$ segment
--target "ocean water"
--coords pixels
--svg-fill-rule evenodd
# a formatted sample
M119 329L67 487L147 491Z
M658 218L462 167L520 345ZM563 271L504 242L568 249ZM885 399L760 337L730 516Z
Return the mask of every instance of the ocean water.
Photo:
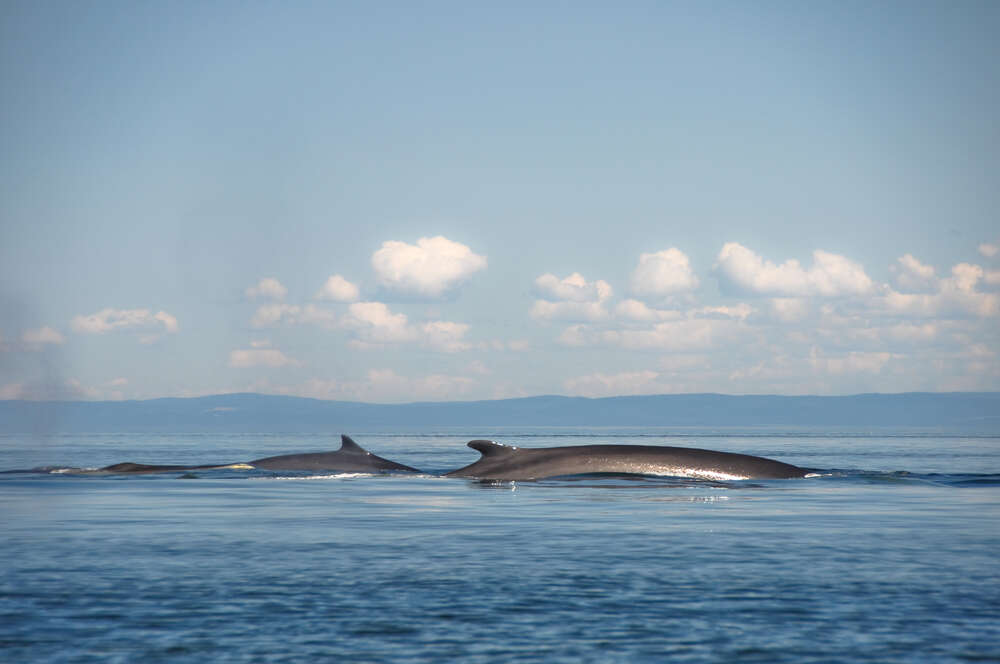
M566 429L497 429L347 432L375 454L427 470L423 476L375 476L224 470L133 476L0 473L0 660L12 662L663 662L1000 662L1000 437L913 431ZM807 479L719 482L653 477L585 477L509 483L435 477L479 458L463 443L472 438L489 438L524 447L605 443L682 445L761 455L825 471ZM113 435L31 437L0 436L0 470L42 467L96 467L122 461L189 464L240 461L275 454L336 449L335 435Z

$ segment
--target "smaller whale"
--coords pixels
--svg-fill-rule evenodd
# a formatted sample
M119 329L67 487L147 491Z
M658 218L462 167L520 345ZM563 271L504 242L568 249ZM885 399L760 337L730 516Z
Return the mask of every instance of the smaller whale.
M802 478L812 470L757 456L691 448L637 445L591 445L525 449L486 440L472 440L467 445L483 454L478 461L462 468L445 473L446 477L466 477L490 480L533 480L561 476L589 474L630 474L661 475L718 480Z
M417 469L377 456L364 449L348 436L342 434L342 445L339 450L331 452L309 453L273 456L246 462L246 464L256 469L277 470L300 470L323 471L334 470L344 472L362 472L395 471L422 472Z
M348 436L342 435L342 444L339 450L326 452L308 453L273 456L250 461L227 464L197 465L154 465L126 462L115 464L98 469L95 473L130 474L219 469L245 469L352 472L369 473L395 471L422 472L417 469L374 455L363 448Z

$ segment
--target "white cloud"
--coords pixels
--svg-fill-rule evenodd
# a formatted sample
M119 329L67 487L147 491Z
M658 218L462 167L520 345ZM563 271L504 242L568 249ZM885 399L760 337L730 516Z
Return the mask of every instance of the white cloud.
M700 318L731 319L744 320L754 313L754 308L744 303L728 306L707 306L690 309L686 311L653 309L649 307L641 301L629 299L618 304L615 313L619 318L630 321L645 322L664 321Z
M886 333L890 339L897 342L920 343L926 343L934 340L938 337L939 331L939 325L931 323L920 324L902 323L887 327Z
M659 310L651 308L643 302L632 299L628 299L621 302L616 306L615 313L618 317L634 321L644 321L648 322L674 319L678 319L684 317L681 312L673 310Z
M550 299L573 302L596 302L604 300L613 295L613 290L607 282L600 280L589 282L579 273L575 272L560 281L555 275L548 273L542 275L537 278L535 283L538 290Z
M368 371L363 380L351 381L313 379L296 388L275 388L268 386L269 391L322 399L353 400L371 402L404 402L454 400L467 396L478 384L476 380L468 377L443 374L433 374L425 376L411 377L398 374L393 369L373 369Z
M952 269L952 275L950 283L942 283L942 289L946 290L950 288L956 291L970 293L974 291L977 282L984 276L984 269L978 265L966 263L961 263L956 265Z
M724 245L718 256L715 269L723 286L754 295L791 296L819 296L832 297L850 295L864 295L872 290L873 284L860 265L846 257L820 250L813 251L813 266L805 270L796 259L791 259L779 265L766 261L749 249L737 243L731 242Z
M471 345L462 339L469 329L467 324L444 321L434 321L423 324L420 329L427 345L435 349L447 352L457 352L470 349Z
M717 345L737 334L740 323L732 320L702 319L695 318L676 321L659 322L649 329L627 329L606 331L600 335L601 340L607 344L635 350L651 349L671 351L678 351L706 349Z
M75 332L82 333L102 334L118 329L138 328L145 329L163 326L164 331L174 333L178 330L177 318L164 311L157 312L154 316L148 309L139 309L123 310L106 308L98 312L86 316L82 315L72 318L71 327Z
M937 280L933 266L925 265L921 263L910 254L906 254L897 260L897 264L890 267L894 282L898 288L905 292L916 293L935 291L937 285Z
M302 310L298 305L275 304L259 306L251 321L251 325L255 327L265 327L275 325L279 323L283 320L290 321Z
M178 330L178 322L176 318L164 311L160 311L154 315L155 319L163 324L166 332L171 333L176 333Z
M462 395L477 382L465 376L456 376L441 374L432 374L427 376L415 378L400 376L390 369L368 371L369 390L386 396L381 398L395 396L407 401L417 401L449 399Z
M771 314L778 320L785 323L793 323L798 322L807 317L810 311L810 305L808 300L804 298L772 298L770 302Z
M336 274L328 278L324 285L316 295L316 299L331 300L341 302L353 302L359 299L359 290L357 286L350 282L340 275Z
M344 326L355 331L359 340L365 343L375 344L398 343L410 341L416 339L416 334L409 324L407 316L401 313L394 314L389 310L388 306L380 302L358 302L350 305L348 312L341 322Z
M303 306L277 303L259 306L251 321L251 325L258 328L274 326L283 323L292 325L299 324L313 324L330 330L337 326L337 317L333 312L310 304Z
M813 348L810 353L809 362L813 369L820 372L837 375L842 374L871 373L880 373L893 356L887 352L850 352L840 356L830 357L824 356L817 348Z
M530 311L531 318L550 320L572 320L595 321L606 319L609 315L601 302L572 302L568 301L558 302L552 302L545 300L536 300Z
M379 302L361 302L350 305L348 313L342 320L342 326L355 334L351 344L357 348L368 349L390 344L416 343L437 351L456 352L468 350L473 346L463 339L470 328L467 324L448 321L431 321L420 324L411 324L405 314L392 312L386 304Z
M673 355L663 356L658 363L663 370L673 373L696 370L705 370L711 366L711 362L709 356L700 354L694 354L690 355Z
M566 328L557 339L557 342L563 345L573 347L582 347L592 345L597 342L597 335L586 325L577 324Z
M287 290L276 278L266 277L260 279L255 286L249 287L245 290L245 294L249 299L264 298L268 298L276 300L283 300L287 294Z
M603 280L588 282L580 273L574 273L561 280L547 272L536 279L536 288L544 295L558 300L539 299L535 301L529 314L534 318L548 320L573 320L594 321L606 319L609 315L603 303L614 294L611 286Z
M466 280L473 274L487 267L487 257L473 253L468 246L449 240L441 235L431 238L420 238L416 245L395 241L387 241L372 255L372 264L380 284L393 291L425 297L440 297Z
M633 372L625 372L614 374L597 373L566 379L563 384L568 395L594 397L659 393L666 391L664 387L655 381L660 376L657 372L648 370Z
M631 290L635 295L661 297L694 290L700 284L691 267L689 258L675 247L655 253L644 253L640 255L639 263L631 275Z
M41 328L26 330L21 337L22 342L32 349L39 349L46 345L60 345L66 342L63 335L51 327L45 326Z
M730 306L706 306L691 310L688 315L692 317L723 319L730 319L745 320L754 313L754 308L745 303L740 303Z
M979 253L985 257L990 258L996 257L1000 251L1000 245L993 243L983 243L978 246Z
M300 363L276 349L238 349L230 352L229 359L229 366L233 368L250 368L257 367L278 368L288 366L298 366Z
M985 293L976 289L981 282L990 287L992 275L980 266L967 263L961 263L953 266L951 277L937 280L935 293L901 293L886 287L884 294L873 299L873 308L881 313L892 315L924 317L948 317L959 316L992 317L1000 315L1000 296L994 293Z

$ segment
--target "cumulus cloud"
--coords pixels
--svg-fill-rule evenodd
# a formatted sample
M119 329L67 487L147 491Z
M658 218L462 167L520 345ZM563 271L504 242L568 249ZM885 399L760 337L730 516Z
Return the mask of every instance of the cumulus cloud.
M576 320L595 321L605 319L609 315L604 305L605 301L613 295L613 290L607 282L600 280L589 282L579 273L574 273L561 280L554 275L547 273L537 278L535 284L539 293L546 297L554 299L540 299L535 301L530 313L533 318L549 320Z
M27 330L22 334L21 341L29 348L35 350L40 349L47 345L60 345L66 342L63 335L56 330L47 326L40 328Z
M754 308L745 303L740 303L730 306L726 305L720 306L706 306L690 310L687 316L697 318L734 319L744 321L755 312Z
M298 366L300 363L276 349L265 349L256 348L252 349L239 349L231 351L229 357L229 366L233 368L252 368L257 367L278 368L288 366Z
M467 324L445 321L434 321L423 324L420 329L425 342L429 347L446 352L457 352L470 349L471 345L463 339L469 328Z
M936 280L934 293L902 293L886 287L884 294L873 300L874 308L888 314L904 316L929 317L950 317L959 316L992 317L1000 315L1000 297L995 293L982 292L978 289L981 283L992 289L991 278L1000 281L1000 277L996 277L978 265L966 263L959 263L952 268L950 277Z
M324 285L316 295L316 299L327 300L331 300L341 302L353 302L359 299L359 290L357 286L350 282L340 275L336 274L328 278Z
M370 369L361 380L335 380L313 379L296 388L276 388L267 385L269 391L323 399L354 400L373 402L405 402L451 400L462 398L478 385L476 380L467 376L459 376L444 374L432 374L424 376L403 376L390 369Z
M644 253L640 255L639 263L631 275L631 292L638 296L646 296L661 297L691 291L698 287L699 282L692 269L688 256L675 247L654 253Z
M894 283L900 290L913 293L934 291L937 285L937 280L933 266L925 265L921 263L910 254L906 254L897 260L897 264L890 267Z
M269 277L261 278L255 286L249 287L245 290L245 294L249 299L264 298L279 300L283 300L287 294L287 290L277 279Z
M379 302L360 302L350 305L349 310L342 320L342 326L351 331L354 337L351 343L356 348L372 348L393 344L416 343L431 349L444 352L456 352L468 350L473 346L463 339L470 328L467 324L448 321L431 321L420 324L411 324L405 314L392 312L386 304Z
M575 272L561 280L553 274L547 273L538 277L535 282L537 290L544 296L550 299L574 302L593 302L605 300L613 295L613 290L607 282L600 280L589 282L579 273Z
M995 258L1000 252L1000 245L993 243L983 243L978 246L978 250L981 255L988 258Z
M659 376L658 372L647 370L632 372L625 372L614 374L595 373L565 380L563 384L567 394L578 396L595 397L660 393L666 391L665 387L655 382Z
M162 326L163 330L170 333L176 333L178 329L178 323L175 317L164 311L153 314L147 309L137 309L125 310L106 308L93 314L75 316L71 322L71 328L76 332L81 333L102 334L116 330L133 328L138 329L158 328Z
M400 293L432 298L441 297L468 279L475 273L487 267L487 257L476 254L466 245L449 240L441 235L431 238L421 238L413 245L398 241L387 241L372 255L372 265L379 283L390 290Z
M673 310L660 310L652 308L640 301L632 299L628 299L621 302L616 306L615 313L617 317L628 320L635 321L659 321L673 319L678 319L683 317L682 312Z
M343 315L337 316L332 311L310 304L303 306L278 303L263 305L257 309L251 322L254 327L261 328L283 325L315 325L324 329L347 331L351 337L349 344L355 348L369 349L398 344L415 343L433 350L445 352L456 352L471 349L472 345L463 339L471 327L463 323L436 320L420 323L411 323L406 314L393 312L385 303L373 301L351 303ZM267 348L268 342L260 341L251 344L254 349ZM258 357L268 357L265 353Z
M608 317L608 313L601 302L552 302L545 300L536 300L529 313L533 318L549 320L576 320L595 321L602 320Z
M310 304L304 306L276 303L259 306L251 321L251 325L258 328L275 326L283 323L292 325L303 324L313 324L330 330L337 326L337 317L332 311Z
M813 265L807 269L803 268L796 259L790 259L779 265L763 259L751 250L737 243L731 242L724 245L717 258L715 270L724 288L752 295L765 295L790 297L813 296L833 297L868 294L873 288L873 282L865 273L861 265L845 257L818 249L813 252Z
M386 304L379 302L358 302L350 305L348 312L341 321L344 326L355 331L359 340L365 343L374 344L400 343L416 339L416 331L409 325L407 315L400 313L392 313Z
M164 311L161 311L154 315L154 319L162 323L166 332L175 333L178 331L178 322L176 318Z
M573 347L580 347L592 345L597 342L597 334L586 325L579 324L567 327L560 335L556 341L562 345Z
M809 301L804 298L772 298L770 301L770 308L772 316L779 321L786 323L793 323L798 322L807 317L810 311Z
M837 375L842 374L869 373L880 373L893 356L887 352L850 352L843 355L830 357L824 356L818 349L814 348L810 352L809 362L813 369L820 372Z
M603 332L600 336L601 341L607 344L635 350L648 350L681 351L706 349L717 345L737 334L739 323L733 320L701 319L696 318L674 321L659 322L650 328L611 330Z

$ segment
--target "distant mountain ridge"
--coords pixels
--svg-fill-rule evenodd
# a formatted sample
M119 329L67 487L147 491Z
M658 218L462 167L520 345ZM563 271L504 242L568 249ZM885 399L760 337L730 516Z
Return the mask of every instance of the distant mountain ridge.
M789 396L765 395L679 394L598 398L543 396L485 401L376 404L245 393L189 398L165 398L137 401L0 401L0 433L191 433L200 432L261 433L339 433L363 428L398 427L568 426L729 427L825 426L830 427L914 427L1000 434L1000 392L865 394L846 396Z

